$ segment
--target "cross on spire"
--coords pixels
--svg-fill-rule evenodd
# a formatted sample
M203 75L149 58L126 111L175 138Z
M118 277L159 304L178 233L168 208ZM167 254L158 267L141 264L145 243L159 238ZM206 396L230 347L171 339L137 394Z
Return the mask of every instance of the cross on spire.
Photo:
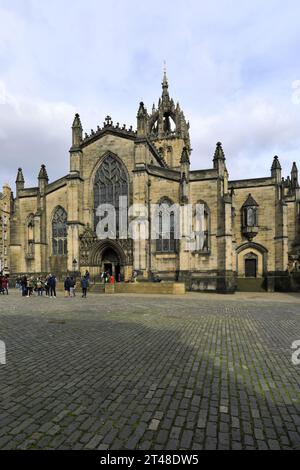
M108 115L105 119L107 127L108 125L109 127L112 123L111 117L109 116Z

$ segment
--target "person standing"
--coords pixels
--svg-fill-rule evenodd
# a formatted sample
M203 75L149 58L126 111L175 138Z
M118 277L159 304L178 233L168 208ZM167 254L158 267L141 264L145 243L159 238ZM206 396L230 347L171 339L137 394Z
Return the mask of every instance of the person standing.
M21 280L22 296L25 297L26 297L27 293L27 277L25 276L23 276Z
M49 281L50 275L47 275L45 279L44 285L45 289L45 293L46 297L49 297L49 292L50 288Z
M37 292L38 296L42 296L42 282L40 278L38 276L36 283Z
M86 276L84 276L84 278L83 276L81 280L82 294L82 298L86 298L87 296L88 280Z
M50 275L50 277L48 281L50 288L50 298L56 298L56 279L55 275Z
M28 280L27 278L27 298L28 298L32 295L33 291L33 279L31 276Z

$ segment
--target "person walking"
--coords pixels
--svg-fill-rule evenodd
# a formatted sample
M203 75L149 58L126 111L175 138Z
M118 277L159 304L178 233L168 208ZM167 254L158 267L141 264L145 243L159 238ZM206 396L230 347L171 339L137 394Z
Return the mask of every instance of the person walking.
M75 294L76 282L72 276L70 279L70 293L71 297L75 297Z
M64 282L64 287L65 297L70 297L70 290L71 284L70 286L71 280L69 276L67 276Z
M2 283L3 295L6 291L7 296L8 294L8 283L9 281L7 275L2 278Z
M81 282L82 294L82 298L86 298L87 296L88 280L86 276L84 276L83 278L82 276Z

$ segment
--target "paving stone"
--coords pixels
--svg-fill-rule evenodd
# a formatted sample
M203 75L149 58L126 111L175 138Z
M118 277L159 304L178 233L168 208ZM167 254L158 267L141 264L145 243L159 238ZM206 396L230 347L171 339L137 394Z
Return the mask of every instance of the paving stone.
M84 305L84 315L80 296L67 303L60 293L54 303L45 298L23 298L12 290L10 297L1 297L0 311L1 317L0 338L5 340L10 361L1 368L0 449L143 449L148 450L171 449L297 449L300 445L300 412L297 393L300 385L300 371L292 364L290 347L295 338L300 336L299 297L282 294L237 294L233 297L210 295L187 294L184 298L178 297L121 296L90 295Z

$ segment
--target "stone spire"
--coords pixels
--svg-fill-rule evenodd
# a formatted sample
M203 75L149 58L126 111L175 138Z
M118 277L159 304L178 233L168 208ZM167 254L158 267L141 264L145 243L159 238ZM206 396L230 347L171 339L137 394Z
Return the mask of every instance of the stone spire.
M273 179L274 177L277 183L281 183L282 179L281 170L282 170L278 156L275 156L273 160L272 166L271 169L271 175Z
M41 168L38 177L38 182L40 193L43 194L45 193L45 190L49 180L45 165L43 164L42 163Z
M39 180L46 180L48 182L49 180L48 175L46 170L46 166L43 164L42 163L41 167L38 177Z
M75 114L75 116L72 127L72 147L79 147L82 141L82 135L83 131L81 122L79 114Z
M16 183L22 183L24 184L25 182L22 170L22 168L19 168L18 171L16 179Z
M298 178L298 169L296 163L297 162L293 162L293 164L291 172L291 184L293 189L295 189L299 187Z
M143 102L140 102L139 108L137 116L137 135L141 137L143 137L147 135L148 125L148 114Z
M19 168L18 171L16 179L16 194L18 198L19 191L24 189L25 182L22 170L23 169Z
M216 145L216 149L214 154L213 163L215 169L220 169L221 167L225 168L225 155L222 147L222 143L220 142L219 141Z
M162 85L162 101L167 103L170 100L168 88L169 88L166 69L165 67L164 70Z

